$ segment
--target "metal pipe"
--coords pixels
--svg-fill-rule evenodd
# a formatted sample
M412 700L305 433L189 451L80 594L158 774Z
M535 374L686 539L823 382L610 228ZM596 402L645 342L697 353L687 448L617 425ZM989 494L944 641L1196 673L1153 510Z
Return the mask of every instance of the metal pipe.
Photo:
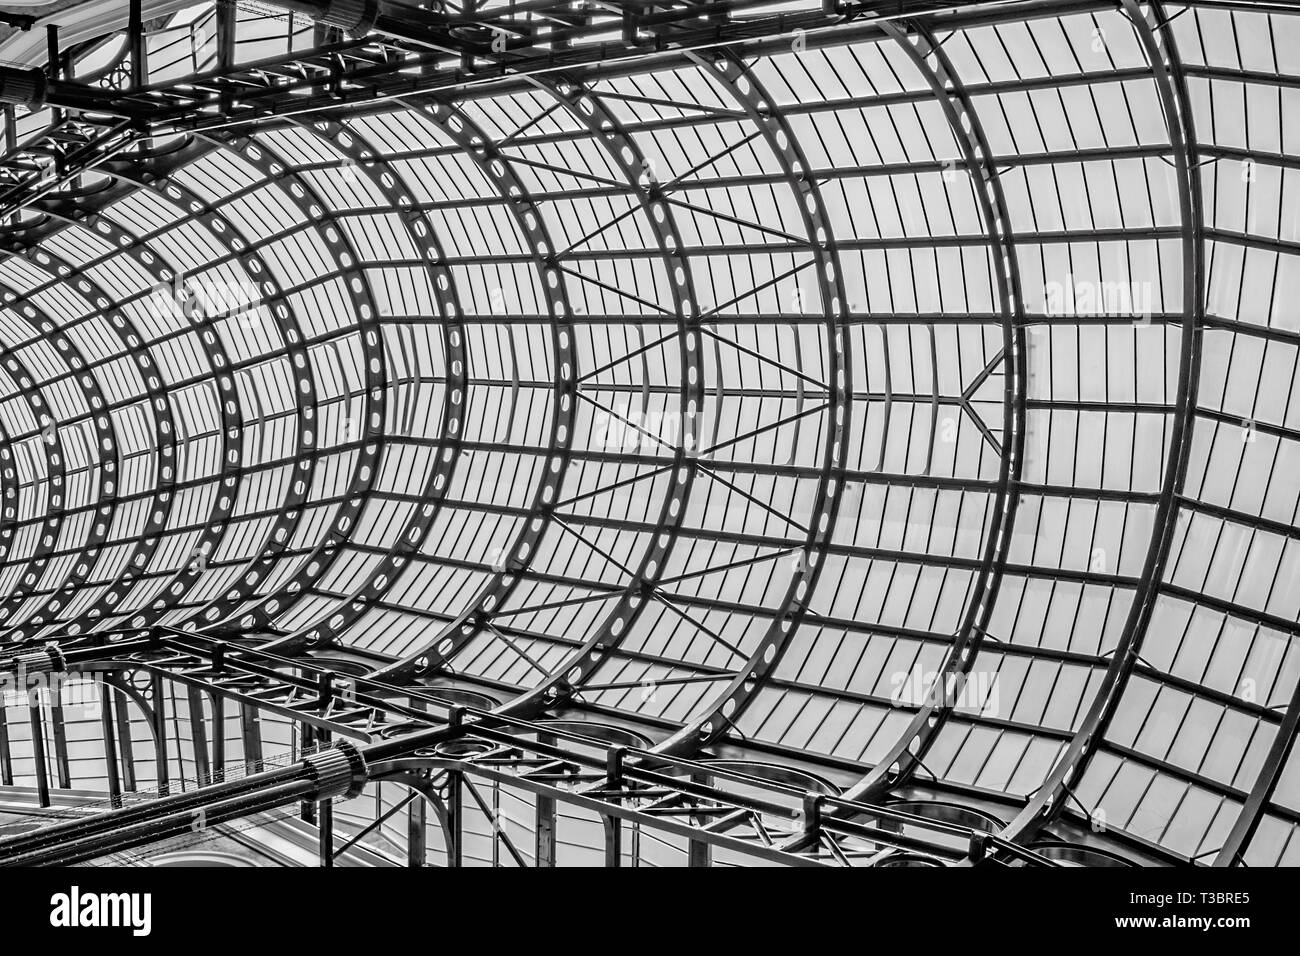
M0 103L23 106L34 109L44 104L50 82L42 69L20 69L8 67L0 67Z
M313 793L318 785L315 780L305 779L283 783L273 787L234 796L190 811L174 813L159 819L151 819L125 827L13 856L0 859L0 867L21 866L68 866L191 832L196 832L227 821L277 809Z
M367 760L355 746L345 740L335 747L307 757L294 766L167 797L136 806L114 810L82 820L55 825L0 841L0 866L21 865L55 865L88 859L162 839L190 829L205 827L225 819L273 809L302 796L322 803L340 795L355 796L367 779ZM260 806L265 799L277 800L290 787L294 797L267 807ZM65 860L65 853L76 858ZM179 820L185 825L175 829Z

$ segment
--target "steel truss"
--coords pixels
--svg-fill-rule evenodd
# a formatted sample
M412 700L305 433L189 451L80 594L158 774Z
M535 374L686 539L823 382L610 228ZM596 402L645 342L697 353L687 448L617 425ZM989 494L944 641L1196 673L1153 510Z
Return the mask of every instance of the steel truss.
M486 781L536 796L539 823L559 804L598 814L605 822L607 866L623 863L625 828L637 827L685 839L694 864L707 865L710 847L757 861L796 866L946 865L971 852L982 858L995 851L1015 865L1052 866L1053 860L966 825L927 818L899 809L850 801L717 763L686 760L635 747L612 745L574 725L535 723L441 701L434 695L365 678L343 678L326 666L159 628L148 639L124 638L117 644L62 652L51 648L0 659L0 674L84 673L110 682L142 708L165 763L161 682L177 682L220 700L277 714L355 742L338 751L322 750L287 768L227 778L223 767L209 768L207 787L172 792L163 772L155 799L133 798L129 805L0 840L0 865L70 864L165 840L188 830L200 812L207 826L298 803L356 796L365 782L390 780L411 787L437 806L451 866L459 863L467 796L488 812L472 781ZM121 719L106 710L107 766L117 769ZM121 778L110 783L114 807L124 798ZM206 741L203 719L194 712L196 741ZM539 866L555 858L553 846L538 853ZM798 833L799 850L778 849ZM142 677L148 682L144 692L133 690ZM43 802L48 802L48 780L42 787ZM554 839L541 827L538 840ZM495 839L510 840L498 827Z

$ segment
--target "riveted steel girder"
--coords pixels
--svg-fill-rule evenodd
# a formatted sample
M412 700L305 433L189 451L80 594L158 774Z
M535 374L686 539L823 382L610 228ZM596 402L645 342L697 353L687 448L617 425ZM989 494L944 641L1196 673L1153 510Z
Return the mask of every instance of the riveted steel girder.
M194 326L193 332L208 365L215 402L221 419L221 470L217 476L218 489L196 542L192 545L186 562L174 574L151 605L151 613L136 617L131 624L138 628L160 618L168 608L198 582L224 536L237 499L239 484L243 476L242 437L243 420L238 391L231 373L231 361L215 328L193 297L183 290L181 272L153 252L140 247L140 238L113 221L102 219L109 227L102 237L154 280L154 290L148 302L157 315ZM177 435L182 441L188 436Z
M380 669L376 675L384 680L399 683L425 676L439 669L480 632L517 586L549 525L569 465L576 418L578 369L573 324L573 309L559 264L558 251L542 215L509 156L461 106L427 97L411 103L464 150L508 203L510 213L524 237L548 307L555 372L547 447L528 513L496 569L463 610L431 640L392 665Z
M70 370L69 377L76 382L90 411L89 420L95 437L90 456L97 461L100 478L94 517L88 524L88 531L80 552L55 592L29 616L30 625L39 625L58 614L75 593L84 585L97 557L107 540L118 503L119 448L116 430L106 397L83 352L47 313L28 301L12 310L21 315L50 342ZM65 260L43 252L47 264L60 271L71 271ZM5 301L17 298L19 292L6 285L0 285ZM4 636L8 636L19 622L15 621L6 628ZM53 549L44 548L47 557Z
M316 390L314 373L294 309L261 255L251 246L248 238L233 221L204 201L187 184L173 178L175 169L158 176L158 171L128 167L112 168L112 174L153 192L181 208L204 226L215 241L229 249L252 279L288 349L290 370L299 404L297 441L298 457L295 480L305 496L317 459L311 452L315 447ZM146 572L159 544L161 532L166 530L175 481L175 468L170 468L163 481L169 486L160 501L168 506L152 510L144 536L137 542L129 566L114 587L121 591L110 604L111 609L130 591L133 580ZM143 629L167 607L153 607L154 615L136 613L130 626ZM207 568L204 561L189 561L184 573L189 584ZM87 225L106 236L114 231L114 225L100 216ZM160 439L175 445L175 424L169 420L165 427L159 423ZM226 500L225 507L233 508L235 497L228 489L220 493ZM140 355L148 357L151 350L140 345L138 338L133 350ZM118 231L119 245L130 245L130 237ZM161 375L155 372L153 377L161 390ZM186 278L179 275L173 281L182 286ZM188 587L184 582L174 581L171 586Z
M93 603L63 627L65 633L75 636L92 627L113 613L147 569L147 563L157 547L173 502L178 474L175 417L163 376L136 324L128 314L116 306L112 296L83 272L76 277L64 280L103 315L105 324L120 342L142 380L147 405L150 409L156 438L156 482L153 498L140 536L121 570ZM86 227L103 236L114 232L111 222L95 216L85 222ZM11 632L11 640L21 640L30 636L29 629L20 626ZM36 250L36 257L48 254Z
M420 214L401 213L432 280L435 300L443 321L444 343L447 366L440 434L421 493L418 507L413 508L390 548L340 605L319 618L298 628L294 633L267 646L271 647L319 646L332 643L384 595L399 578L411 556L418 553L449 490L458 462L468 405L466 340L461 299L442 244L431 223ZM410 209L414 193L389 169L374 169L374 151L357 132L324 120L312 129L358 165L384 195L395 212ZM317 548L318 559L307 563L299 572L303 589L320 578L347 540L352 527L336 525ZM376 327L373 347L382 353L384 340ZM382 430L384 423L382 414L377 423ZM274 597L268 608L279 602Z
M688 509L688 502L698 476L699 430L704 401L704 353L699 326L701 310L685 245L663 183L658 180L639 145L595 91L562 78L557 82L538 82L538 86L552 95L592 135L635 191L638 205L657 243L673 305L680 361L678 390L681 425L671 463L649 472L640 481L664 472L671 477L656 522L656 528L635 566L633 577L612 601L605 615L579 647L533 690L508 703L503 712L524 715L561 703L574 695L630 631L662 578Z
M889 790L906 784L915 773L953 711L984 642L1010 552L1024 458L1027 377L1024 309L1018 256L1010 235L1011 219L995 161L978 114L943 46L924 25L886 23L881 26L901 47L942 106L977 197L989 243L1002 323L1004 436L992 516L986 530L983 554L960 627L916 714L873 771L847 792L852 798L881 799Z
M677 732L654 751L686 756L721 738L750 705L792 641L811 604L832 538L843 492L852 399L850 340L847 323L848 303L829 212L798 139L789 122L755 74L741 60L730 54L692 57L703 73L740 105L778 163L790 185L815 262L813 273L820 289L822 312L825 320L827 391L822 462L808 522L808 535L776 614L749 659L729 683Z
M349 428L347 437L361 442L350 473L344 499L331 519L329 535L318 543L316 551L301 562L297 573L276 592L248 606L242 605L277 566L301 519L311 491L311 474L294 477L283 505L257 554L236 574L221 594L177 623L183 630L224 628L236 624L240 630L261 630L305 595L310 582L326 572L333 554L332 535L350 536L366 504L382 459L387 401L386 359L378 326L379 309L374 290L347 229L326 202L304 177L290 170L287 161L268 144L245 137L220 137L216 140L264 175L267 183L278 183L285 197L305 218L326 224L319 232L322 245L338 267L338 275L355 309L365 396L360 428Z
M1153 0L1144 12L1135 0L1121 0L1152 70L1174 154L1182 232L1184 316L1180 340L1177 399L1161 490L1141 578L1128 615L1100 687L1073 738L1026 806L1003 832L1005 839L1024 844L1061 812L1101 745L1139 658L1161 588L1180 508L1180 497L1186 477L1196 414L1205 305L1205 264L1201 180L1193 111L1174 40L1162 3Z
M0 605L0 623L9 621L27 600L30 592L36 589L47 566L61 527L66 497L66 456L55 412L30 369L13 348L0 350L0 361L18 386L21 397L36 425L35 437L46 463L45 484L49 485L41 527L19 574L13 591ZM42 483L34 460L32 464L33 477L32 490L34 496ZM9 640L20 640L26 633L22 628L13 628L4 636ZM17 454L17 445L11 440L0 450L0 454Z

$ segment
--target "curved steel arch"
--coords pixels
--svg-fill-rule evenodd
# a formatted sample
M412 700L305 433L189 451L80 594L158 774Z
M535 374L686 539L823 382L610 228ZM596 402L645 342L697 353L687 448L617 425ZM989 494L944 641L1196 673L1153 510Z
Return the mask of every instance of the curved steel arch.
M1011 235L1010 213L984 127L949 56L928 28L919 22L908 23L906 28L887 20L880 26L904 51L941 104L975 191L995 258L993 263L1002 319L1004 380L1003 407L1005 435L993 511L978 576L968 597L966 614L920 709L877 765L846 793L848 799L875 801L911 780L955 708L984 641L1008 560L1019 501L1025 449L1027 370L1024 309L1018 257Z
M116 429L106 398L82 351L46 312L29 303L11 308L49 338L58 352L63 355L70 373L67 377L77 381L90 412L89 416L95 435L95 446L100 474L98 505L91 508L96 514L79 554L62 581L47 600L30 615L27 624L39 626L58 613L70 596L83 586L108 537L118 502L118 445ZM39 253L58 270L70 270L70 265L63 259L44 253ZM18 292L8 285L0 284L7 298L16 298ZM15 622L4 629L1 640L13 631L20 622Z
M343 502L330 522L331 532L303 562L298 574L277 593L264 597L250 607L239 608L275 568L280 554L287 548L300 521L311 489L311 475L296 477L257 555L249 561L224 593L186 616L178 623L182 630L194 630L196 618L203 618L205 629L219 629L236 617L241 628L263 629L306 594L309 584L327 571L335 534L346 541L357 523L375 481L384 447L387 371L378 322L379 311L372 284L363 267L353 242L335 214L301 175L289 169L288 162L267 144L245 136L222 139L223 144L265 175L267 183L288 181L281 190L305 218L327 221L328 227L316 231L337 266L340 281L353 272L352 280L343 282L357 310L357 337L361 347L366 400L359 447ZM286 602L285 592L294 596Z
M535 84L552 95L600 143L634 191L640 207L658 245L674 303L681 362L679 397L682 424L671 464L651 471L636 480L643 481L665 472L673 476L660 510L657 527L635 568L635 578L624 588L594 631L536 687L504 705L502 712L524 716L562 703L581 691L581 687L630 633L664 571L687 512L687 505L698 474L699 420L704 404L704 370L699 303L691 267L671 203L665 202L663 185L648 173L649 164L641 148L593 90L562 76L557 82L535 80Z
M153 623L163 613L198 581L206 567L207 558L214 553L223 538L237 498L238 486L243 474L240 442L243 422L238 393L230 371L232 363L218 336L211 327L204 327L208 320L191 297L185 296L182 302L172 302L167 306L194 324L194 331L209 367L221 421L222 452L220 473L213 476L223 490L216 494L206 520L201 526L199 542L191 548L191 558L162 589L168 598L158 597L151 604L152 615L136 615L131 621L133 628L140 628ZM173 285L182 274L174 265L140 244L140 238L115 222L101 218L107 229L101 231L102 237L132 261L155 281L155 294L149 301L157 308L163 307L156 299L161 290L172 288L178 298L182 292Z
M175 181L172 175L184 166L178 167L161 176L150 173L133 175L126 169L114 169L113 176L126 179L184 209L193 220L200 222L218 245L224 246L256 284L285 346L299 404L296 444L296 466L273 533L281 531L280 523L296 519L308 495L316 469L316 431L317 401L316 378L298 317L274 274L237 225L183 183ZM157 549L157 537L140 542L145 561L133 560L142 570ZM95 221L95 228L106 234L113 228Z
M49 485L48 502L37 537L18 577L18 585L0 604L0 623L8 620L22 605L36 588L47 566L61 527L65 506L66 462L58 422L29 368L16 354L16 349L6 347L0 351L0 361L17 381L21 396L38 427L30 437L40 437L37 442L45 453L47 472L45 482L33 481L33 490L43 483ZM19 624L2 635L11 641L21 640L25 635ZM16 450L15 439L10 439L10 444Z
M848 302L843 283L843 270L827 209L810 164L786 116L750 69L730 52L707 56L691 53L687 56L742 107L750 123L757 128L792 187L816 265L815 274L821 290L826 333L828 392L826 437L806 544L780 606L745 666L701 713L653 750L684 757L722 737L752 702L788 648L811 603L832 539L844 488L852 396Z
M1149 0L1149 19L1134 0L1121 0L1122 8L1132 22L1153 74L1173 150L1182 222L1184 320L1182 327L1177 401L1169 451L1150 542L1138 588L1103 682L1066 750L1024 808L1000 835L1016 843L1025 843L1059 814L1101 745L1139 656L1159 593L1180 506L1178 501L1186 478L1195 418L1205 309L1204 292L1204 230L1198 149L1192 108L1175 42L1159 0Z
M431 222L422 213L409 211L415 200L407 185L358 133L330 119L314 123L314 130L359 167L388 200L391 209L398 213L433 277L433 296L441 316L448 368L443 406L441 435L437 441L432 464L420 494L421 504L411 510L405 525L381 560L370 570L365 580L321 617L296 629L292 635L267 644L268 648L307 646L314 647L332 643L391 588L412 555L418 553L446 496L459 461L468 401L468 361L462 306L454 276L446 261L446 254ZM323 542L331 561L347 538ZM307 568L315 580L325 571L323 563L317 571ZM386 168L378 173L370 167L379 162ZM377 347L382 351L382 336L377 336Z
M432 97L424 97L411 101L473 160L505 201L527 244L549 311L555 374L550 427L545 459L527 516L493 576L482 586L468 606L422 647L376 672L375 678L399 684L425 677L444 665L484 627L492 615L517 587L551 520L568 467L576 419L577 359L572 319L573 311L563 276L557 264L557 251L542 215L508 156L494 144L484 129L458 106Z

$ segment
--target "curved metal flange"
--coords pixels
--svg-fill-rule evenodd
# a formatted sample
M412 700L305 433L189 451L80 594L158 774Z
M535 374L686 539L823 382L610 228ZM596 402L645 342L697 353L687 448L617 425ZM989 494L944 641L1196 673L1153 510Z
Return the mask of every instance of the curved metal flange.
M90 507L95 513L79 553L70 566L68 572L49 598L30 615L28 623L39 626L56 615L85 583L89 571L106 542L118 503L118 486L119 450L116 429L107 399L83 352L47 313L29 302L9 307L24 318L60 353L69 371L66 376L78 383L89 411L88 417L95 435L94 453L100 474L96 503ZM43 265L47 265L62 273L71 272L71 266L66 261L42 251L33 257ZM16 290L0 283L0 301L7 302L18 298ZM0 636L5 640L19 622L13 622Z
M10 436L4 426L0 423L0 499L3 503L0 507L0 562L6 562L13 543L14 533L19 523L17 516L17 509L19 482Z
M658 247L674 305L680 356L680 438L670 463L650 473L667 472L671 478L652 536L634 568L635 576L612 603L602 620L573 652L538 686L509 702L501 710L512 715L527 716L571 698L629 634L665 570L687 512L687 504L698 475L699 421L704 405L704 371L699 302L691 266L671 203L666 201L663 185L647 172L651 167L640 147L596 92L563 76L553 83L534 78L538 86L551 94L602 147L631 187Z
M1139 657L1159 593L1174 533L1190 455L1198 389L1204 312L1204 252L1202 198L1194 115L1171 29L1158 0L1149 3L1149 16L1143 14L1136 0L1122 0L1122 8L1131 20L1152 70L1173 150L1182 226L1184 318L1180 343L1180 363L1174 421L1171 432L1168 458L1153 524L1152 536L1135 596L1102 684L1067 748L1028 803L1000 836L1024 844L1060 813L1100 746Z
M303 332L294 310L278 281L260 254L252 248L248 238L234 222L205 201L186 185L171 178L175 169L160 177L146 171L116 169L113 175L133 182L185 210L193 220L201 223L216 242L226 247L255 284L285 343L290 371L295 383L295 397L298 403L295 474L290 480L290 493L283 504L287 509L296 491L305 497L310 487L316 464L316 441L317 393L314 373ZM134 578L144 573L160 541L153 534L140 541L128 572ZM203 572L203 563L190 561L182 572L196 577ZM103 234L111 233L112 227L100 219L92 225ZM137 619L142 627L150 622L149 616L137 614ZM156 514L151 518L161 518L162 528L166 527L166 514ZM185 277L177 277L177 283L183 283ZM230 495L232 508L235 496ZM154 607L155 612L167 609Z
M752 702L792 641L811 603L831 543L844 487L852 397L848 304L831 219L813 171L792 127L774 100L745 64L728 51L711 55L687 54L702 71L740 104L750 123L758 130L792 188L815 263L814 275L821 291L826 337L827 389L826 432L822 460L803 551L780 604L750 659L705 710L653 750L678 756L689 755L722 737Z
M1290 702L1267 755L1247 798L1227 838L1215 857L1213 866L1217 868L1245 865L1244 857L1254 838L1259 825L1283 776L1300 730L1300 679L1298 679Z
M176 431L172 408L164 379L139 329L126 313L119 310L112 297L99 285L82 272L78 277L65 280L104 318L105 323L122 345L127 359L133 359L144 388L142 398L150 409L158 445L156 452L158 480L140 539L126 560L122 570L93 604L60 628L63 633L76 636L110 615L132 589L135 580L145 572L148 558L156 548L170 512L178 476L176 461ZM98 215L78 221L88 229L102 236L113 234L114 224ZM24 627L12 632L12 639L19 640L31 636Z
M215 495L206 520L200 529L199 541L191 548L190 559L171 578L151 604L152 614L136 614L131 620L131 628L141 628L151 624L177 601L200 579L210 556L214 554L224 536L238 496L238 486L243 475L241 446L243 420L238 391L231 370L232 363L219 337L195 299L180 288L179 272L158 255L140 246L140 238L114 222L101 218L108 228L98 230L103 239L133 261L155 284L150 306L182 317L195 326L194 332L211 371L215 400L221 419L221 470L217 476L221 490ZM83 559L75 573L76 583L64 587L69 591L85 583L92 566ZM169 298L165 304L159 297Z
M504 199L523 236L535 266L548 307L556 377L553 392L547 454L528 514L498 569L454 620L445 625L429 643L374 674L376 679L392 683L409 682L436 671L476 635L515 589L550 522L571 456L577 401L577 361L572 309L556 249L542 215L507 154L501 151L477 123L458 106L429 96L411 100L425 118L433 122L475 162Z
M11 348L4 348L0 353L0 362L17 382L21 396L38 428L30 437L39 437L38 444L44 452L47 470L48 497L40 529L18 577L17 587L0 602L0 624L10 619L22 606L37 587L51 558L63 519L66 499L66 458L58 425L52 408L30 370ZM6 636L7 640L22 640L24 630L12 629ZM4 455L16 454L16 447L10 439L0 453ZM34 477L33 492L43 483ZM12 542L6 540L6 551Z
M450 825L451 821L447 810L446 795L433 781L426 761L416 758L399 758L392 760L375 763L370 766L370 780L376 783L391 783L407 787L427 802L435 812L444 841L444 848L449 858L454 852L454 841Z
M990 244L1002 323L1004 382L1003 397L1004 439L992 516L988 527L980 570L968 597L965 615L930 688L909 725L872 770L846 793L848 799L876 802L894 788L909 782L954 710L983 643L999 593L1012 542L1012 534L1019 503L1025 444L1027 369L1024 309L1018 258L1011 234L1012 224L998 170L981 121L947 53L926 26L913 22L905 28L896 21L884 21L880 26L901 48L927 82L943 109L975 191Z
M296 649L333 643L395 584L412 555L418 554L450 489L459 458L468 402L468 356L463 310L453 272L446 262L446 254L431 222L422 213L413 211L414 194L391 169L375 170L376 152L354 132L329 119L313 125L312 129L331 142L332 146L357 164L388 201L392 210L402 219L433 278L434 296L442 321L447 364L441 431L420 496L420 504L413 509L385 555L371 569L364 580L330 611L291 634L266 645L267 649ZM348 539L346 528L322 542L324 559L311 562L303 569L308 575L303 587L319 579ZM383 338L376 333L378 349L383 350Z
M262 630L304 595L308 586L327 570L330 555L337 551L336 537L346 541L357 524L378 473L383 452L387 399L387 369L378 319L379 311L372 284L361 266L361 259L344 225L304 177L290 170L288 162L268 145L245 137L232 137L222 142L271 182L283 182L289 200L306 218L328 224L316 232L338 266L337 273L354 303L365 385L365 409L358 435L359 447L343 500L331 521L327 535L301 563L297 574L276 592L247 607L240 608L275 568L299 524L311 485L309 476L297 476L257 555L246 565L219 597L188 615L178 627L192 631L200 619L204 628L221 628L233 616L241 630Z

